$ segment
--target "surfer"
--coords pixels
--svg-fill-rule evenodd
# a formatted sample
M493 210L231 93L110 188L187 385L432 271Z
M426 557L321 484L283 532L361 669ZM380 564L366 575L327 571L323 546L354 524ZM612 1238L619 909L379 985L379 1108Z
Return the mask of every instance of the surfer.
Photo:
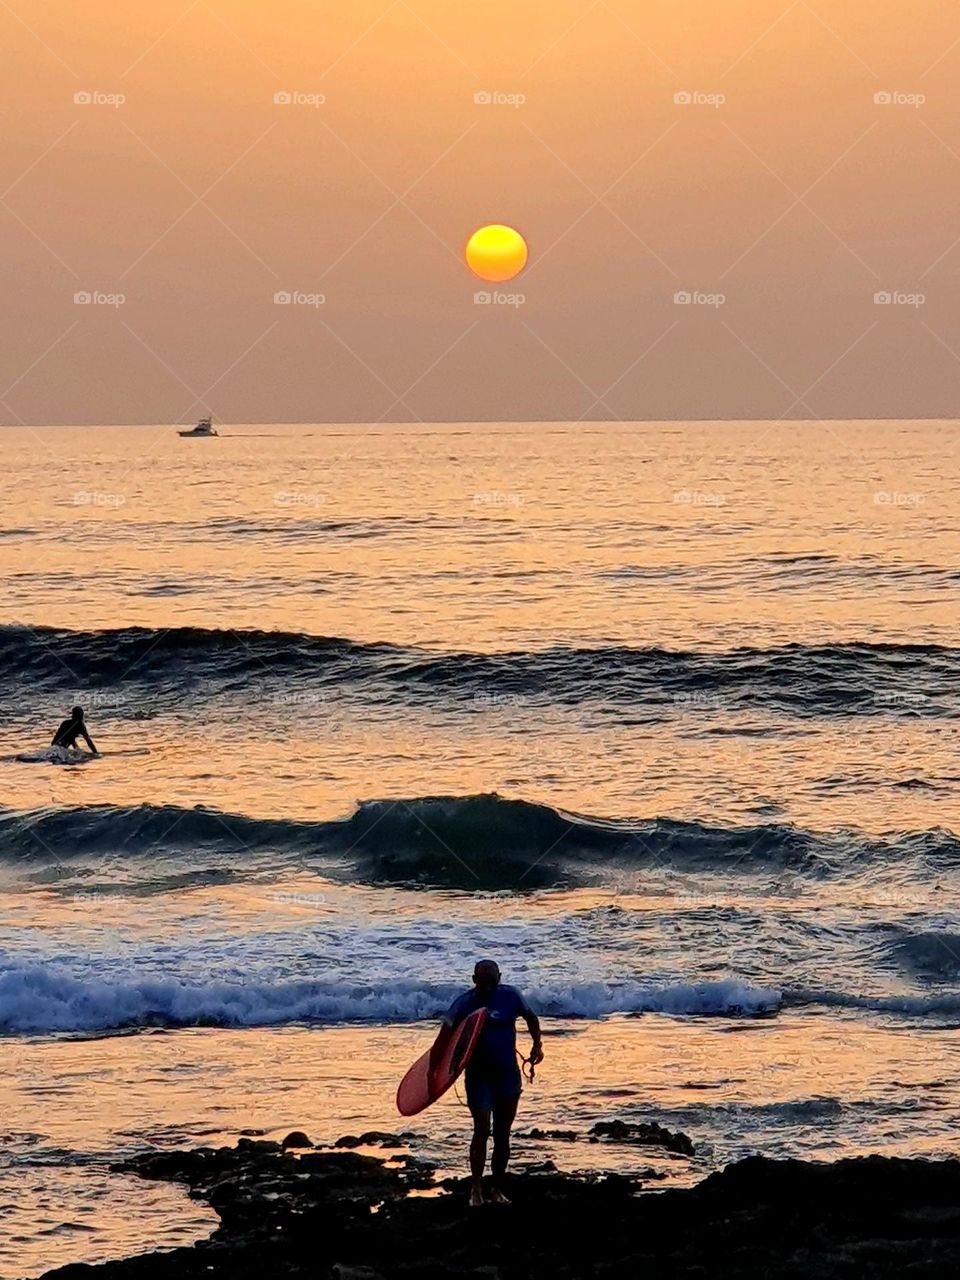
M482 1007L488 1011L482 1032L465 1071L466 1094L474 1125L470 1149L471 1186L470 1206L484 1203L482 1183L491 1124L494 1144L491 1165L493 1184L489 1199L494 1203L509 1203L500 1186L510 1155L510 1135L522 1087L516 1047L516 1018L523 1016L533 1041L528 1061L533 1067L543 1060L540 1022L517 988L502 984L499 967L491 960L477 961L473 975L474 988L456 999L444 1017L441 1032L431 1052L430 1068L440 1060L454 1030L469 1015Z
M71 713L71 717L62 721L53 738L51 746L71 749L76 747L78 738L83 737L91 753L99 754L86 728L83 708L79 706L74 706Z

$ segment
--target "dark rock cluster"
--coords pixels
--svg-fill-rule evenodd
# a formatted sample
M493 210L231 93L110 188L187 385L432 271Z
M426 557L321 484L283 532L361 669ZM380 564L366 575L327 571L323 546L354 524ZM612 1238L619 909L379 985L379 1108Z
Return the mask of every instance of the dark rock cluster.
M244 1139L234 1147L145 1154L115 1167L120 1172L181 1183L214 1207L222 1222L211 1238L196 1245L97 1266L73 1265L48 1273L44 1280L331 1280L624 1280L695 1280L857 1280L861 1277L944 1280L960 1275L960 1163L869 1157L827 1165L753 1157L730 1166L694 1187L640 1195L640 1180L618 1175L579 1177L552 1172L516 1174L506 1182L512 1204L468 1208L465 1181L436 1184L430 1166L410 1155L380 1158L345 1149L306 1149L306 1135L297 1132L280 1144Z
M556 1142L577 1142L583 1137L592 1144L602 1141L630 1145L656 1147L671 1153L691 1157L696 1153L693 1144L687 1135L680 1132L674 1132L654 1122L629 1122L618 1119L610 1122L597 1122L585 1136L573 1130L543 1129L535 1128L525 1132L517 1132L515 1138Z

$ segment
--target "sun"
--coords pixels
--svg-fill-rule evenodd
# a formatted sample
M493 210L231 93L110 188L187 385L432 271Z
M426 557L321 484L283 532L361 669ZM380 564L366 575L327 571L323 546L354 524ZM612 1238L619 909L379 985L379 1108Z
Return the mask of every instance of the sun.
M500 224L492 224L480 228L473 233L466 244L465 257L468 266L481 279L491 282L502 282L512 279L521 272L526 264L528 256L527 244L519 232L508 226Z

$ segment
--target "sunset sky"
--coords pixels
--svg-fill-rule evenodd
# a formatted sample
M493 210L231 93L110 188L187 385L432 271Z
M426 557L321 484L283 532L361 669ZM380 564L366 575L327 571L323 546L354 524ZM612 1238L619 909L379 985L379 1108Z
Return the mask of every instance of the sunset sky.
M487 0L474 6L447 0L155 0L150 4L7 0L0 4L2 255L7 317L0 361L0 423L173 423L208 411L224 422L881 417L955 417L960 379L960 314L954 302L960 261L960 11L939 1L639 0ZM529 265L496 302L478 305L462 251L469 234L488 221L516 226L529 242Z

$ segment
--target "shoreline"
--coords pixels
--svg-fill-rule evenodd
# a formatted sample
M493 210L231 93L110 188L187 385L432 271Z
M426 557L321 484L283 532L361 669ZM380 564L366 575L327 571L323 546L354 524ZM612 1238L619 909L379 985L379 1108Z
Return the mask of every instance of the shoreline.
M472 1120L453 1094L412 1120L398 1118L392 1104L398 1078L426 1045L430 1028L418 1023L383 1027L290 1027L254 1030L199 1028L84 1040L8 1040L7 1084L0 1092L11 1125L0 1189L8 1210L0 1243L0 1277L32 1277L77 1263L96 1264L194 1244L218 1226L217 1213L204 1198L188 1199L186 1183L111 1173L122 1160L200 1148L233 1148L240 1138L280 1140L294 1128L303 1130L322 1152L334 1150L339 1136L378 1130L416 1130L396 1147L362 1146L349 1149L386 1157L407 1153L434 1165L436 1180L464 1175ZM697 1186L710 1174L760 1152L772 1160L828 1162L877 1154L917 1161L943 1161L958 1153L956 1071L960 1048L954 1031L878 1026L860 1017L839 1021L798 1012L759 1022L667 1018L663 1015L552 1025L547 1064L521 1100L510 1169L521 1172L549 1161L564 1175L642 1177L644 1197ZM690 1135L694 1155L596 1134L596 1127L653 1123Z
M951 1276L960 1273L960 1161L865 1156L830 1164L752 1156L710 1174L694 1187L659 1190L653 1170L634 1177L612 1172L584 1175L558 1173L549 1159L509 1175L505 1185L512 1204L468 1208L465 1178L437 1178L435 1165L401 1150L408 1135L377 1133L343 1137L332 1147L317 1148L297 1130L281 1143L245 1138L235 1146L145 1153L110 1166L117 1174L175 1183L214 1209L221 1221L209 1238L190 1246L98 1264L75 1263L44 1272L40 1280L206 1280L219 1277L335 1277L339 1280L394 1280L475 1276L490 1280L574 1280L582 1276L625 1277L648 1276L749 1277ZM685 1135L640 1126L626 1141L662 1150L684 1149ZM354 1149L372 1144L384 1149L377 1157Z

